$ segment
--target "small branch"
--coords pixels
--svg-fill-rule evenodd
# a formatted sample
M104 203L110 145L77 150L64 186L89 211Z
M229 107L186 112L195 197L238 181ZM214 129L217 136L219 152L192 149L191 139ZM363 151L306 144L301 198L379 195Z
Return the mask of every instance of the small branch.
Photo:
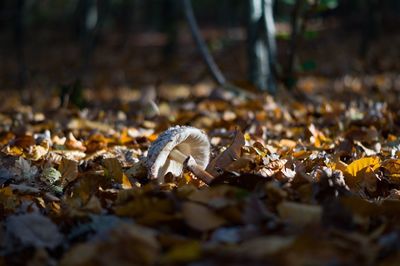
M190 28L192 36L204 60L208 67L208 68L216 82L223 87L226 83L226 79L215 62L202 37L198 27L191 3L191 0L182 0L184 9L184 12Z

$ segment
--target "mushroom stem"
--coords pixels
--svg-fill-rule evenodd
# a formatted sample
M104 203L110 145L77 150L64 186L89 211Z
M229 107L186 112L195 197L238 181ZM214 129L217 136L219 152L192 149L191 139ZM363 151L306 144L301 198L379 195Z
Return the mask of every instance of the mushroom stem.
M182 164L183 164L185 160L186 160L188 156L183 153L177 149L174 149L170 152L169 157L170 157L174 160Z
M184 162L184 167L194 174L194 175L208 185L209 185L214 178L214 176L213 176L205 170L204 170L196 163L195 159L191 156L189 156Z
M214 178L212 175L200 167L192 156L187 156L177 149L173 149L170 154L169 156L174 160L178 162L183 164L187 170L188 169L191 172L198 178L207 184L211 184L210 183Z

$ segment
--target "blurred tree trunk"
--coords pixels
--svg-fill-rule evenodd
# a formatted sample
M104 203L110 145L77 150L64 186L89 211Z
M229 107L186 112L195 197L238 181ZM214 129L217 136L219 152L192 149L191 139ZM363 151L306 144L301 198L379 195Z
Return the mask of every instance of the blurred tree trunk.
M275 94L277 89L276 80L276 51L275 28L273 14L273 0L249 0L249 7L248 44L249 72L249 79L259 90L268 91L273 94Z
M290 19L291 27L291 35L289 47L288 56L286 67L284 75L285 76L284 80L286 88L291 89L296 83L296 79L294 71L297 49L302 35L301 22L301 14L303 9L306 2L305 0L296 0L295 4L292 10Z

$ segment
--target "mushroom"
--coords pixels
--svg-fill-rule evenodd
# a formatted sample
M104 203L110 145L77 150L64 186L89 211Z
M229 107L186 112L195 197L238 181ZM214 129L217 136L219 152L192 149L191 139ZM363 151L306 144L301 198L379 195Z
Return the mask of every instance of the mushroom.
M169 172L176 176L180 176L184 168L186 168L192 172L200 179L206 183L209 183L214 177L204 170L208 164L210 153L210 144L207 135L202 131L196 128L187 126L175 126L160 134L156 140L152 144L149 149L145 164L148 170L148 177L151 179L159 179L160 183L164 181L164 176Z

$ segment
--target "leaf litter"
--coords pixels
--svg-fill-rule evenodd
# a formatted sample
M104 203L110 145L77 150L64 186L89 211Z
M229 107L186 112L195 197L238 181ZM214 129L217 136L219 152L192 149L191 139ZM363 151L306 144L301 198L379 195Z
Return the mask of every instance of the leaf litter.
M31 114L33 108L17 108L13 110L2 110L0 169L0 265L26 264L30 261L46 265L240 265L244 264L263 265L396 265L400 257L399 235L400 197L400 116L396 101L398 94L395 88L384 93L393 94L383 102L379 88L366 97L344 99L334 93L325 99L315 95L316 101L310 102L262 95L254 100L214 95L207 97L194 95L188 100L165 93L156 94L154 88L144 94L143 99L116 107L99 109L95 106L81 110L74 109L46 110ZM178 177L167 174L164 183L148 179L143 161L152 142L165 130L176 125L191 125L206 131L211 143L211 160L206 170L214 179L207 185L198 179L187 169ZM189 86L181 86L187 95L191 94Z

